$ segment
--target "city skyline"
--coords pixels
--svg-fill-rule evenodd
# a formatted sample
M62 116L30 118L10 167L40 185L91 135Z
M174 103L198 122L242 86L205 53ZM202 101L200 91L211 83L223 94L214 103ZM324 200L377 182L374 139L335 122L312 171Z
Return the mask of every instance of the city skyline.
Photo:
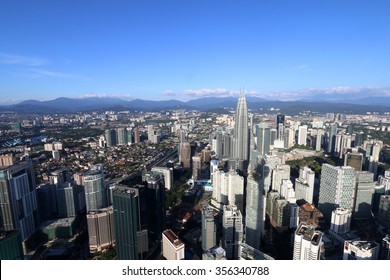
M80 3L66 1L23 3L4 3L0 12L0 33L2 40L0 51L0 105L17 103L25 99L51 100L60 97L78 98L89 97L118 97L130 100L138 98L153 100L177 99L182 101L211 96L237 96L243 86L247 95L280 100L316 99L320 97L347 99L390 95L389 71L387 67L390 61L388 50L390 46L390 20L386 13L390 7L388 1L378 1L374 4L351 1L324 3L317 1L300 0L293 3L248 1L240 4L230 1L219 2L201 1L130 1L118 1L109 5L101 1L84 1Z

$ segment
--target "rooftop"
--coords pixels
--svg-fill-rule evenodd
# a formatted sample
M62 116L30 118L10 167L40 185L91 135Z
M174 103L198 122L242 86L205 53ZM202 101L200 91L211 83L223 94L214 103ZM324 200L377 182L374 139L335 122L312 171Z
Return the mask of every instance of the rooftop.
M168 229L163 232L163 233L174 246L177 247L184 245L184 244L176 235L176 234L169 229Z

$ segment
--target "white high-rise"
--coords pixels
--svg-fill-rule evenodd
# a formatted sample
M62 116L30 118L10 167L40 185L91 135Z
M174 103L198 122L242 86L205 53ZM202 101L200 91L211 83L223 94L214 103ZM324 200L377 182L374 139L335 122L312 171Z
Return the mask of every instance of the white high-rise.
M321 251L322 241L322 232L317 230L311 225L304 223L300 223L295 233L294 240L294 245L293 260L319 260Z
M301 125L303 126L299 126L298 133L298 145L305 145L306 147L307 136L307 132L308 128L307 125Z
M272 190L279 191L277 192L281 193L281 189L282 181L285 180L289 180L290 178L290 166L285 164L280 164L276 166L272 173Z

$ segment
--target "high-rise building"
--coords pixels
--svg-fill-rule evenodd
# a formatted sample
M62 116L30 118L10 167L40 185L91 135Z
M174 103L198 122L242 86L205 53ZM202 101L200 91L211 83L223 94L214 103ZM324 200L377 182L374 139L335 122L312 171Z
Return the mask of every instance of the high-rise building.
M223 224L222 222L223 230L223 246L226 251L226 255L227 259L232 259L234 260L239 258L239 245L243 239L243 222L241 213L236 206L232 205L225 205L223 208Z
M87 212L107 207L108 206L107 193L104 178L104 174L102 165L95 165L91 166L89 170L83 174L83 184L85 193L86 205L86 210Z
M284 140L285 121L285 115L279 114L277 116L277 140Z
M245 95L241 94L239 98L237 106L235 119L234 136L234 157L241 160L247 161L249 158L249 140L248 117L248 113Z
M364 157L362 153L356 152L347 152L344 156L344 166L350 166L354 168L356 172L357 171L362 171Z
M377 260L379 257L379 251L380 247L378 246L380 245L375 242L363 241L345 241L344 247L343 260Z
M311 204L313 203L314 186L315 174L310 168L305 166L305 167L300 169L299 178L296 178L295 183L295 189L296 199L299 200L304 200Z
M78 199L77 187L75 182L74 181L72 182L65 182L61 184L58 184L56 188L56 192L58 212L59 218L75 217L79 214Z
M136 144L141 142L140 139L140 132L138 127L135 127L134 130L134 143Z
M350 226L351 222L352 212L350 209L338 208L334 210L333 209L332 213L330 230L331 230L337 234L341 234L346 233L350 231Z
M145 186L140 186L135 188L119 185L113 190L113 205L114 213L115 233L117 260L136 260L143 259L143 253L148 252L148 230L143 228L143 212L142 214L140 208L145 202L140 199L140 192L145 191Z
M167 190L169 190L172 188L173 184L173 168L163 167L153 166L151 170L152 173L157 173L163 176L164 178L164 185Z
M377 216L378 223L382 225L385 229L390 230L390 195L382 195L380 198L379 207L378 211Z
M338 167L327 164L323 164L322 168L320 184L319 203L318 207L320 211L324 214L324 218L330 221L331 217L331 214L333 210L340 207L352 210L354 205L355 198L356 182L354 170L353 168L348 166Z
M106 129L105 132L105 138L107 147L111 147L116 145L117 143L116 131L113 129Z
M36 230L38 225L38 208L37 203L35 178L32 163L29 159L25 162L7 167L0 167L0 230L6 231L10 231L15 229L19 229L23 241L30 237Z
M323 130L324 129L320 128L317 130L316 139L315 150L318 151L322 150L321 149L322 143L322 138Z
M182 163L183 167L188 169L191 168L191 147L189 142L185 141L185 142L180 143L180 148L179 161Z
M155 134L154 126L153 124L149 124L148 126L147 124L147 130L148 140L151 142L153 142L153 137Z
M193 156L192 159L192 178L195 180L199 179L201 175L201 171L202 167L201 158L200 156Z
M337 125L336 123L332 123L329 128L328 140L327 151L329 153L332 155L334 154L335 144L335 140L337 132Z
M282 181L285 180L289 180L290 178L290 166L285 164L281 164L276 166L272 173L272 190L279 191L277 192L281 193L281 189Z
M163 232L162 237L162 249L164 258L168 260L181 260L185 258L185 244L178 238L174 232L169 229L168 229Z
M300 223L295 233L294 240L294 245L293 260L319 260L320 258L322 242L322 232L317 230L311 225L304 223Z
M307 125L301 125L303 126L299 126L298 133L298 145L302 145L306 146L307 142L307 129L308 129Z
M14 163L13 156L12 154L9 154L5 155L0 155L0 167L5 167L12 166Z
M374 173L367 171L359 171L355 172L356 178L356 193L355 204L353 214L354 219L370 219L372 216L372 201L375 190L376 182L374 182Z
M270 129L267 124L263 123L260 123L260 124L256 126L257 146L257 150L260 156L261 155L265 155L269 153L270 149Z
M128 139L127 135L127 131L126 128L117 128L116 130L116 134L117 144L120 145L127 145Z
M212 208L204 206L202 209L202 251L206 251L217 245L216 238L216 225L214 219L214 212Z
M244 209L244 178L237 173L236 171L232 170L230 170L228 174L228 204L233 205L235 205L240 212L243 213Z
M245 223L246 243L250 246L256 249L260 249L261 238L264 232L265 210L265 199L263 186L258 175L256 174L249 174L247 181L246 196L246 210Z
M112 206L100 209L96 211L89 212L87 215L87 219L89 240L89 244L90 252L93 253L99 252L112 246L115 242L114 219L114 211Z
M287 148L292 148L290 147L294 146L295 140L295 131L294 129L290 127L291 128L287 128L287 134L286 132L287 139L286 137L287 141L287 145L284 146Z

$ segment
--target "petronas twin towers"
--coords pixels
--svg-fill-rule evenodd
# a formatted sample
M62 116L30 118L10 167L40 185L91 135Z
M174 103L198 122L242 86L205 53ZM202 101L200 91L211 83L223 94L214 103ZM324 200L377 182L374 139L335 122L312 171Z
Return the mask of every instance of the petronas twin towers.
M235 159L248 161L249 155L249 140L248 117L248 112L246 100L245 96L243 92L241 92L238 102L236 111L234 132L233 147L234 147L233 151L233 155Z

